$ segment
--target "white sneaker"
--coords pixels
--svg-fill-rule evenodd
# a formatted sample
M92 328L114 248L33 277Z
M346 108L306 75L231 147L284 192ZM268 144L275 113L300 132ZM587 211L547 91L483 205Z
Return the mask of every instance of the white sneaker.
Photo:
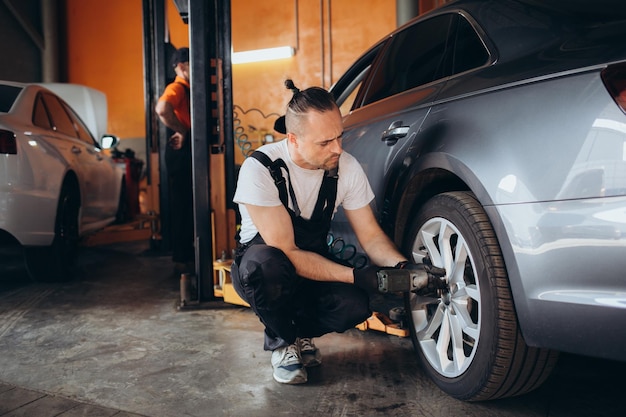
M307 374L302 362L298 340L295 341L297 342L291 345L276 349L272 352L271 361L273 368L273 377L277 382L287 384L301 384L307 382Z
M321 354L318 348L314 344L312 338L299 338L300 345L299 346L303 365L306 367L312 367L317 366L321 364Z

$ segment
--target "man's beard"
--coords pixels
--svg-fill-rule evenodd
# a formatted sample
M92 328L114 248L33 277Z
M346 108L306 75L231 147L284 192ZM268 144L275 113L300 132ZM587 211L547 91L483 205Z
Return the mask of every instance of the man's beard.
M335 168L338 166L339 160L339 155L334 155L325 160L321 168L326 170L330 170Z

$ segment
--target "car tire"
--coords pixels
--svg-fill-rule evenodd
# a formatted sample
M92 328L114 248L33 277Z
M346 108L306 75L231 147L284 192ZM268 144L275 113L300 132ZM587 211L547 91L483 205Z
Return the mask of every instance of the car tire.
M129 221L129 211L128 196L125 179L123 179L121 184L120 193L117 212L116 213L116 217L115 224L121 224L125 223Z
M55 235L52 245L45 247L30 247L25 249L26 265L31 279L40 282L62 282L72 280L79 241L79 233L78 218L80 206L80 198L77 187L65 183L61 191L55 222Z
M426 256L435 266L446 268L445 289L435 290L426 289L405 295L405 309L416 354L423 368L434 382L446 393L460 400L471 401L489 400L523 394L540 386L550 374L558 358L558 352L526 346L519 328L504 260L493 228L483 208L470 192L451 192L436 195L424 204L417 214L406 240L405 248L415 262L422 262Z

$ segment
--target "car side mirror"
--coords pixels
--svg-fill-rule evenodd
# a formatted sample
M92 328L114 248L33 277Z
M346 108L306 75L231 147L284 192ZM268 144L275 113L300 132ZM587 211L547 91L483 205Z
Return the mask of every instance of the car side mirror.
M120 141L118 137L114 135L110 134L103 134L101 138L100 138L98 142L101 149L110 149L115 147Z

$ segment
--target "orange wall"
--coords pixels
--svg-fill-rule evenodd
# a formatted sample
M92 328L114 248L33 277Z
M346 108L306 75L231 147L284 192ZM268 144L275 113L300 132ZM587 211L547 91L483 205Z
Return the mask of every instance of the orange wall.
M101 90L107 95L109 120L108 131L122 138L145 138L144 86L143 81L143 35L142 0L109 0L105 3L97 3L93 0L66 0L67 14L67 30L68 82L82 84ZM167 4L167 19L169 23L171 43L177 46L188 46L187 27L180 18L173 2L169 0Z
M109 116L108 131L122 137L145 137L145 132L142 48L142 11L141 0L110 0L105 4L98 4L94 1L74 0L67 0L67 30L68 82L84 84L105 92L107 96Z
M365 49L395 27L395 2L391 0L297 0L298 12L296 22L295 0L231 0L233 23L232 30L234 49L287 45L298 47L294 58L255 64L240 64L233 67L233 103L246 111L255 107L266 114L272 113L281 114L291 94L283 87L284 78L291 77L300 88L316 85L330 87L351 62L363 53ZM142 32L142 0L109 0L104 3L93 0L67 0L67 30L68 82L88 85L106 93L109 107L109 131L124 139L144 138L145 134ZM172 0L166 0L170 40L176 47L188 46L188 27L181 20ZM270 119L257 119L251 114L242 118L242 127L252 125L258 130L271 130L275 116ZM330 26L327 18L330 3Z
M268 0L253 3L249 0L232 0L232 13L233 49L238 52L245 49L284 46L297 47L295 57L262 63L238 64L233 66L233 102L235 106L235 124L240 123L253 147L258 147L260 139L266 132L276 134L273 130L273 123L277 116L284 113L284 109L292 94L284 86L284 80L291 77L298 88L304 88L315 85L329 88L356 58L387 33L395 28L396 11L395 2L388 0L337 0L333 1L299 0L296 23L294 1ZM235 156L237 164L243 160L243 154L236 146ZM265 115L272 116L265 119L259 112L251 109L257 109ZM327 7L330 3L330 14Z

